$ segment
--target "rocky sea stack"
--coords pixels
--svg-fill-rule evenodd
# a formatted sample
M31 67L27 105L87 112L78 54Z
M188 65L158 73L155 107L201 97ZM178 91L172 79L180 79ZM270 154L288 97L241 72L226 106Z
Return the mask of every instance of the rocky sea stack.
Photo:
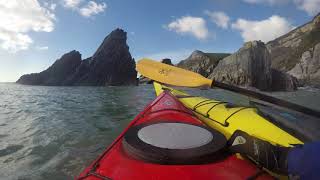
M271 68L271 57L264 43L260 41L247 42L246 44L235 53L227 57L220 61L208 78L214 79L226 83L249 87L253 87L265 91L292 91L296 89L297 85L295 79L287 73L275 70Z
M297 83L296 79L287 73L271 68L271 56L265 44L260 41L252 41L244 44L238 51L233 54L223 53L207 53L197 50L195 51L186 59L177 64L177 66L200 74L205 77L229 84L247 87L253 87L265 91L294 91L297 87Z
M36 85L61 86L67 85L68 86L99 86L112 85L116 86L123 85L134 85L138 82L136 78L137 74L135 67L135 62L130 53L128 45L126 43L127 37L127 33L120 29L116 29L109 34L104 40L92 57L82 60L79 52L75 50L65 54L46 70L39 73L34 73L21 76L17 83L23 84Z

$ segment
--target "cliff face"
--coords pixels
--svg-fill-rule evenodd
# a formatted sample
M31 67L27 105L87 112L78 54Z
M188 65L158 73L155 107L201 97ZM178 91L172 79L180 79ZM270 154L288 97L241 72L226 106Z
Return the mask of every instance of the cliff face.
M270 56L263 42L257 41L247 43L237 52L225 58L219 62L217 66L209 76L209 78L217 80L223 82L227 83L232 84L255 87L261 90L270 90L271 85L272 81L271 70L271 63Z
M206 53L199 51L193 52L189 58L179 63L178 66L198 73L209 78L218 80L226 83L244 86L249 86L257 88L261 90L274 91L291 91L297 89L297 86L311 86L320 87L320 13L312 19L312 21L303 25L280 37L266 44L256 41L247 43L237 52L221 60L210 60Z
M298 82L296 78L285 72L280 71L276 69L271 68L271 74L272 78L271 89L273 91L292 91L297 90L298 84Z
M315 16L312 21L301 26L282 36L274 40L267 43L267 47L270 52L272 61L272 67L276 69L288 71L294 67L298 63L300 58L302 54L311 48L313 48L316 44L320 42L320 14Z
M129 48L126 43L127 33L120 29L116 29L107 36L92 57L82 60L79 52L73 51L64 55L45 71L22 76L17 82L22 84L41 85L89 85L93 86L116 85L127 85L136 84L136 77L137 73L135 69L135 62L130 53Z
M209 78L217 80L223 82L231 84L249 87L254 87L260 90L267 91L291 91L296 90L297 86L295 78L284 72L279 71L271 68L271 60L270 55L264 43L260 41L247 42L246 44L235 53L221 60L217 66L209 76Z
M319 58L320 51L319 47L320 39L320 14L316 15L312 21L301 26L293 30L287 34L267 43L267 47L271 55L272 65L273 68L282 71L287 72L292 75L298 79L300 85L308 85L320 87L320 71L318 74L320 67L316 65L320 62Z
M320 88L320 43L318 43L312 48L302 54L301 58L295 66L288 73L296 77L299 81L300 85L309 85L314 86Z
M205 77L208 77L213 71L213 70L217 65L219 61L225 57L229 56L231 54L225 53L205 53L201 51L197 50L196 50L186 59L178 63L177 66L182 68L196 72L200 74Z
M287 73L271 68L271 57L269 52L264 43L260 41L247 42L246 44L235 53L231 55L223 53L204 53L200 51L195 51L185 60L180 62L177 66L200 74L205 77L229 84L238 85L248 87L254 87L261 90L268 91L294 91L297 87L297 83L296 79Z

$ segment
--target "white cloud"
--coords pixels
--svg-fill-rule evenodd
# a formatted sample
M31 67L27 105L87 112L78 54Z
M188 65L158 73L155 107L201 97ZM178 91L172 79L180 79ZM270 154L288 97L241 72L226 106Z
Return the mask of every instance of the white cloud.
M39 50L48 50L50 48L47 46L37 46L36 49Z
M63 3L63 5L67 8L75 9L79 7L79 6L82 1L83 0L63 0L64 5Z
M289 0L243 0L244 2L252 4L267 4L271 5L280 4L284 4L289 2Z
M259 21L252 21L244 19L239 19L234 23L232 24L232 28L239 30L244 41L261 40L265 42L267 42L276 38L288 32L294 28L285 18L275 15L273 15L267 19Z
M226 29L228 28L228 25L230 20L229 16L227 16L224 12L218 11L215 12L205 11L205 15L206 14L210 17L211 21L217 25L219 27Z
M308 13L308 15L312 16L315 15L320 12L320 0L294 0L295 3L298 9L302 10Z
M184 16L186 17L182 17L168 24L167 27L169 30L174 31L181 34L190 34L194 36L199 39L205 39L209 37L209 33L208 29L206 25L206 21L202 18L200 17Z
M83 0L63 0L63 6L70 9L74 10L84 17L90 17L99 13L104 12L107 7L107 4L105 3L97 3L94 1L90 1L85 4L84 4Z
M54 4L51 4L49 8L53 11L55 10L57 5L53 3Z
M29 48L29 47L33 42L33 40L27 35L26 34L9 31L4 31L0 30L0 36L1 44L1 48L8 51L12 53L14 53L21 50L25 50Z
M44 7L53 11L56 9L57 5L58 4L46 2L42 2L42 4Z
M37 0L0 0L0 47L3 49L13 53L22 50L27 50L33 42L31 38L27 33L31 31L40 32L51 32L54 28L54 24L55 16L49 9L42 7Z
M315 15L320 12L320 0L243 0L244 2L252 4L263 4L276 5L283 4L294 3L297 8L304 11L309 15L311 16Z
M105 12L104 11L107 7L108 6L104 3L99 4L93 1L89 1L85 6L79 9L79 12L82 16L87 17L92 17L90 16L95 15L101 12Z

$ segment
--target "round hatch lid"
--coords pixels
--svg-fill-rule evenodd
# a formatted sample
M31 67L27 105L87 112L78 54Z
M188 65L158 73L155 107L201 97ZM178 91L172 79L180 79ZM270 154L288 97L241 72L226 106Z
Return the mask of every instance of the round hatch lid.
M196 164L210 162L222 157L222 151L226 144L226 138L219 132L201 125L177 122L159 122L161 123L141 124L130 128L126 133L123 139L123 146L125 151L131 156L135 158L150 162L164 164Z

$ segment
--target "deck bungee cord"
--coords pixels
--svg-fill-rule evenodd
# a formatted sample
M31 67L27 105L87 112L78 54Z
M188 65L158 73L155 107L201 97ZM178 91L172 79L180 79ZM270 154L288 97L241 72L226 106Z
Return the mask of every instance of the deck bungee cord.
M243 110L251 108L255 108L253 107L244 107L234 112L224 120L224 123L220 123L222 122L216 120L211 117L210 116L209 112L215 107L222 104L227 104L228 102L215 101L213 100L207 99L202 101L201 101L195 105L195 106L190 109L196 113L202 115L211 120L225 127L228 127L229 125L230 124L226 121L230 118L237 113ZM208 110L205 115L204 115L197 111L197 108L211 104L213 104L214 102L215 104L211 106ZM183 98L194 98L198 96L192 96L190 97L180 97ZM163 88L163 90L168 90L168 88ZM180 99L179 97L178 99Z

